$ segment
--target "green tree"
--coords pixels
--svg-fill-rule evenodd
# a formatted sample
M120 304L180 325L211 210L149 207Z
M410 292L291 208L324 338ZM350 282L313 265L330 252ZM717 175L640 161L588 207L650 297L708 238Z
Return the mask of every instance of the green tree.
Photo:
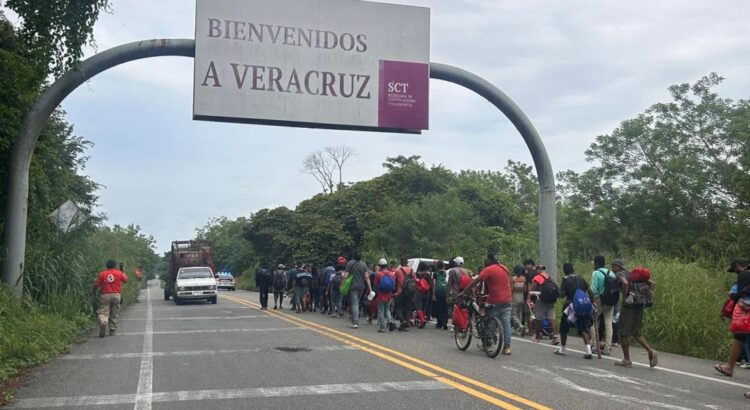
M93 34L93 27L101 11L108 11L110 0L6 0L5 6L19 15L21 19L21 25L19 29L19 35L29 51L33 65L43 78L47 73L52 73L57 77L76 64L83 55L83 46L88 45L95 46Z
M668 254L689 257L698 254L746 254L749 249L747 230L737 228L748 225L747 213L750 178L747 159L743 157L750 141L748 102L720 98L713 90L723 79L711 73L694 84L680 84L669 87L672 102L655 104L636 118L624 121L610 134L599 136L586 152L587 159L598 164L580 175L570 172L561 174L563 215L572 217L568 226L562 229L568 241L571 232L577 229L594 245L605 246L616 252L637 249L650 249ZM579 242L575 247L587 246Z
M246 270L252 268L255 263L256 255L253 250L252 244L243 236L245 229L249 222L247 218L243 217L232 220L225 217L220 217L213 219L201 228L197 229L197 239L207 240L211 242L212 246L214 264L219 270L232 272L235 274L240 274Z

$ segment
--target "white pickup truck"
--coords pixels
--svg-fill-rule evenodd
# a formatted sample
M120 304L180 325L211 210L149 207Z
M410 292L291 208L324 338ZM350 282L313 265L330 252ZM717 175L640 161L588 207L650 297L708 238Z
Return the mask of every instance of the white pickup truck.
M175 303L179 305L184 301L193 300L205 300L213 304L217 304L217 284L212 271L210 267L185 267L179 269L176 279L174 298Z

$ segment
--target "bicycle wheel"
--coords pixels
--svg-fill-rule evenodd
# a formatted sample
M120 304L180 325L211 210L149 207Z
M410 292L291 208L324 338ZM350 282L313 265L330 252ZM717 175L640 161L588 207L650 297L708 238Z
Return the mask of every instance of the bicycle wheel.
M485 353L489 358L495 358L499 353L503 347L504 342L503 339L503 331L502 324L498 318L489 318L486 323L482 340Z
M463 332L456 328L454 330L454 337L456 345L460 351L464 351L470 346L472 338L472 327L473 325L470 319L468 326Z

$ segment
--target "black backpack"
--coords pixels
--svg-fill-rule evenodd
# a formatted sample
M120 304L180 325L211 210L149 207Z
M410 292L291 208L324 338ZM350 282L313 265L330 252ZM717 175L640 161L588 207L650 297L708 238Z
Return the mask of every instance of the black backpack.
M405 276L403 284L403 292L405 296L410 297L415 295L416 291L417 285L416 281L414 277L413 271L408 275L403 268L400 268L401 271Z
M547 277L541 287L540 298L541 301L546 304L554 304L560 296L560 292L558 286L551 277Z
M609 306L614 306L618 303L621 291L621 287L620 282L616 275L610 275L614 272L609 271L605 273L602 269L597 270L605 275L604 284L604 290L601 296L601 300L602 304Z
M304 275L299 278L299 279L297 286L302 287L307 287L310 285L310 281L311 277L306 275Z
M284 288L285 281L286 277L286 272L279 270L274 273L273 278L274 288L280 290Z
M653 305L653 292L648 282L629 282L629 293L624 302L625 304L633 306L642 306L649 307Z

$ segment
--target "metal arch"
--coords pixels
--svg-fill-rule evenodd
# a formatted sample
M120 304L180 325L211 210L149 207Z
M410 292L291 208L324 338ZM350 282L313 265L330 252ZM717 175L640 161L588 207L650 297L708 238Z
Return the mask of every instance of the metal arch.
M537 173L537 177L540 188L539 217L539 233L540 257L553 278L557 278L557 244L555 190L554 173L544 145L538 133L528 118L512 99L492 84L476 75L456 67L438 63L430 63L430 77L454 83L462 86L475 92L486 99L501 111L513 124L524 139L531 153Z
M115 47L95 55L83 61L75 68L66 73L45 90L28 112L18 137L14 144L10 166L4 242L5 258L2 269L2 282L12 288L17 295L21 295L23 287L20 279L24 268L28 209L29 172L32 155L39 135L52 113L64 99L81 84L108 69L126 62L158 56L173 56L194 57L196 43L191 39L157 39L130 43ZM550 274L556 274L556 237L554 176L546 151L538 134L528 119L509 97L491 84L479 77L461 69L437 63L431 63L431 77L459 84L481 95L502 111L516 127L526 141L534 159L540 185L540 256L550 268Z

